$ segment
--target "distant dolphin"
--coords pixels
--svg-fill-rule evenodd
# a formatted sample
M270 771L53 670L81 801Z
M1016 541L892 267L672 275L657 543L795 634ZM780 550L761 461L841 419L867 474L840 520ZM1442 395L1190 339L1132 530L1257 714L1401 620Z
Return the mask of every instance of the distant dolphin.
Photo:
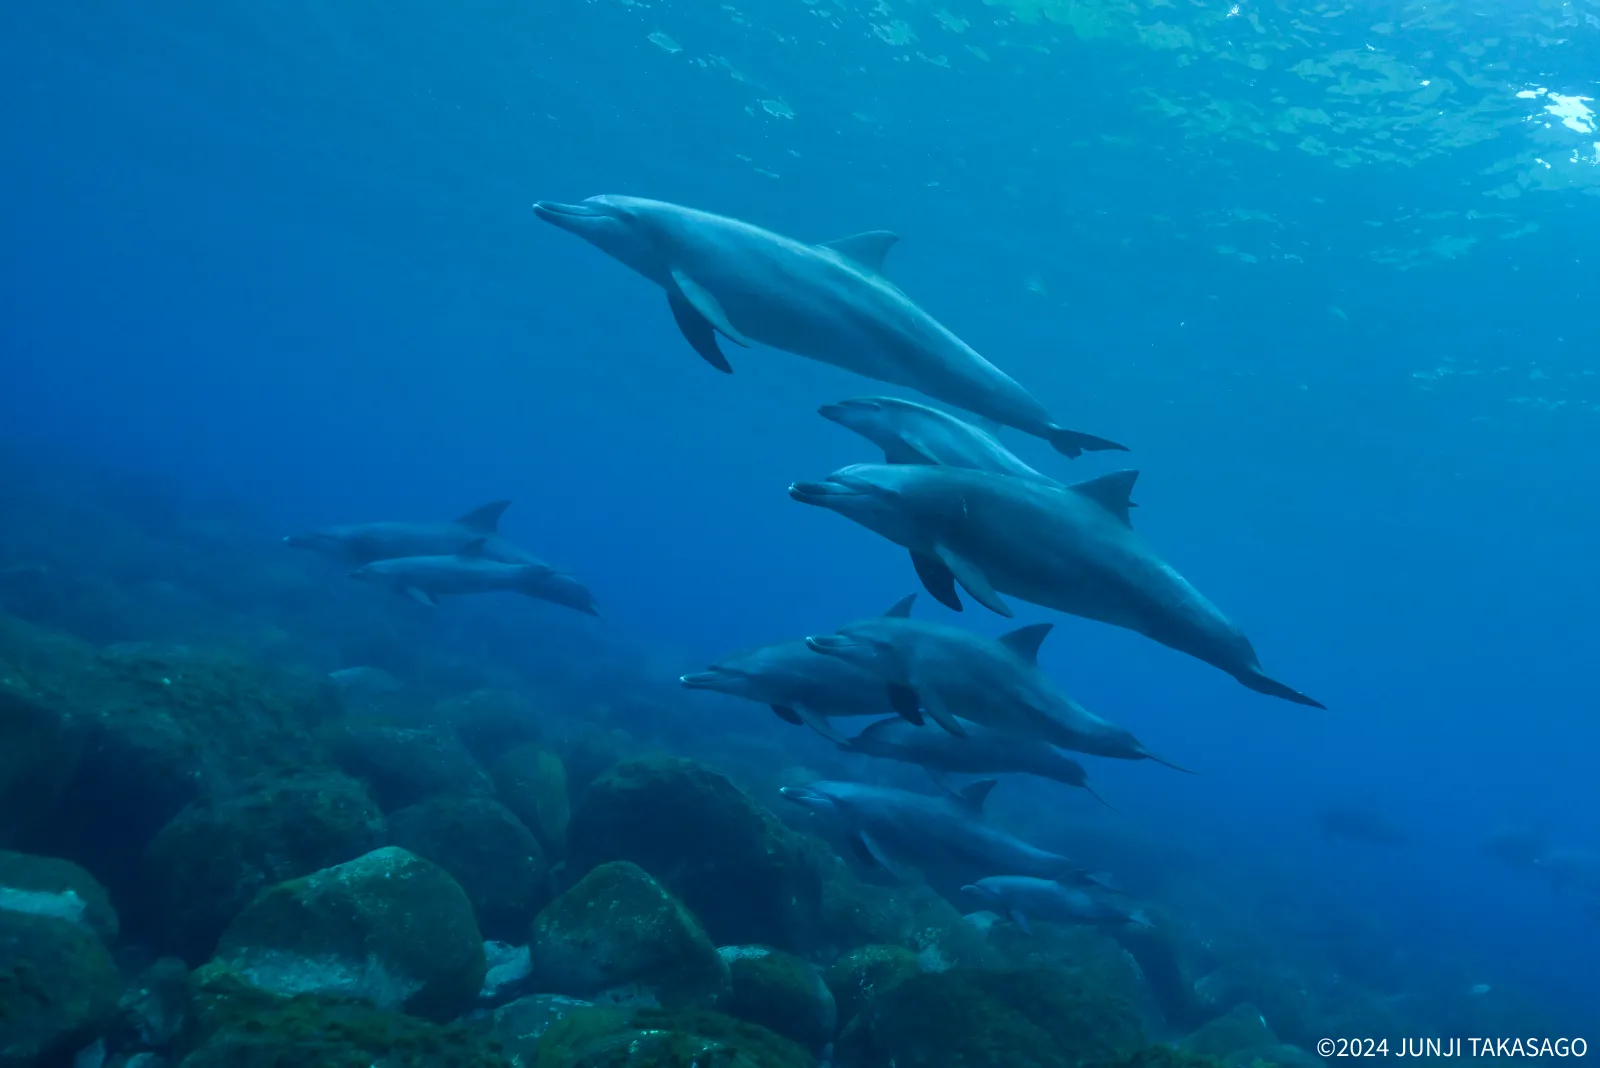
M1054 485L1060 484L1023 462L989 432L938 409L902 399L886 397L853 398L819 408L820 415L863 436L884 450L886 463L939 465L990 471Z
M984 878L961 888L972 896L1003 912L1026 933L1031 933L1028 916L1068 924L1093 924L1109 926L1134 925L1148 927L1153 925L1142 909L1131 909L1093 897L1081 889L1065 886L1054 880L1025 876L1004 875Z
M373 561L351 572L350 577L389 586L423 604L435 606L439 597L501 591L518 593L557 604L591 615L598 615L594 598L586 588L573 577L543 563L510 564L488 558L484 553L484 539L476 539L456 554L406 557Z
M1254 648L1241 630L1148 546L1131 527L1129 494L1139 472L1124 470L1062 488L994 473L939 466L858 464L834 472L825 481L792 483L789 494L797 501L830 509L909 549L919 577L936 599L959 611L956 583L991 610L1009 617L1013 613L999 595L1005 592L1039 605L1132 630L1219 668L1252 690L1321 709L1321 703L1263 674Z
M498 521L510 502L502 499L482 505L449 522L423 522L393 521L346 525L285 537L284 543L295 548L308 549L332 556L346 564L359 565L378 560L406 557L454 555L471 543L481 541L483 557L505 563L537 563L541 562L498 535Z
M1105 803L1089 784L1084 766L1050 744L1004 734L975 722L957 719L965 734L964 738L930 726L917 726L896 715L873 722L841 746L843 751L917 765L936 773L991 775L1007 773L1026 773L1086 790L1090 795Z
M717 333L742 346L758 343L830 364L875 380L901 385L1045 440L1071 458L1085 451L1126 450L1121 444L1061 427L1035 398L919 307L881 274L884 257L898 237L881 230L816 245L805 244L741 221L664 202L604 194L575 204L538 202L536 216L578 236L663 288L680 331L698 354L718 370L732 372L716 341Z
M861 860L880 866L903 881L913 881L916 873L957 871L981 878L979 873L998 874L1016 873L1093 882L1096 878L1074 866L1068 858L1036 848L989 823L983 816L983 803L996 781L987 779L972 784L957 795L930 796L889 787L828 780L779 790L783 797L810 810L828 815L841 822Z
M807 647L825 656L841 658L879 675L889 687L890 699L897 710L918 708L952 735L967 737L955 711L998 732L1083 753L1125 760L1150 759L1182 771L1187 770L1149 751L1132 733L1095 716L1061 691L1037 665L1037 649L1054 625L1039 624L1021 628L994 639L942 624L889 615L847 624L835 634L808 637Z

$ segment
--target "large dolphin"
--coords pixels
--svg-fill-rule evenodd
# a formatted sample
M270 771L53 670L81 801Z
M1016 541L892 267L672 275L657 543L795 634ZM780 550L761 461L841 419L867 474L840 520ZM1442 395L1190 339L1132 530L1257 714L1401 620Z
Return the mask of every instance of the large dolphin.
M1054 625L1046 623L1023 627L995 639L945 625L893 615L846 624L836 634L808 637L807 646L824 655L843 659L878 674L888 686L895 709L918 708L954 736L966 737L958 715L1006 734L1092 755L1131 760L1149 759L1180 770L1186 770L1148 751L1133 734L1090 713L1062 691L1042 671L1037 662L1037 650Z
M373 561L350 572L351 577L387 586L426 605L436 605L438 597L500 591L513 592L554 603L591 615L599 615L593 595L572 576L541 562L512 564L488 558L484 553L484 538L466 544L457 554L405 557Z
M1129 519L1129 495L1139 472L1124 470L1062 488L995 473L940 466L860 464L838 470L821 482L794 482L789 493L795 500L833 510L909 549L920 578L935 597L959 611L955 585L998 614L1013 615L1000 593L1064 612L1130 629L1219 668L1253 691L1320 708L1317 701L1265 675L1252 645L1240 629L1137 536Z
M1084 766L1050 744L1005 734L972 721L957 719L965 734L962 738L940 729L913 724L896 715L873 722L841 746L844 751L917 765L935 773L990 775L1009 773L1030 774L1086 790L1090 795L1105 803L1089 784Z
M362 565L378 560L408 557L454 555L471 543L482 541L481 556L505 563L536 563L540 562L498 534L499 519L511 502L502 500L482 505L449 522L386 521L338 526L283 538L285 544L322 553L350 565Z
M886 463L940 465L991 471L1055 485L1060 484L1029 466L987 431L940 410L911 401L887 397L861 397L819 407L819 415L856 432L884 450Z
M718 334L742 346L758 343L830 364L876 380L900 385L1046 440L1070 458L1087 451L1125 449L1117 443L1062 427L1025 389L941 325L882 275L883 258L898 237L878 230L818 245L805 244L738 220L659 201L605 194L573 204L538 202L536 216L578 236L663 288L680 331L699 355L722 372L733 370L716 343Z
M975 879L994 874L1024 874L1091 882L1095 879L1072 864L1068 858L1039 849L989 823L983 816L983 803L996 781L989 779L976 782L957 795L930 796L890 787L829 780L780 789L783 797L810 810L826 814L841 822L861 860L877 865L904 881L915 879L911 868L924 873L970 873Z
M1079 888L1063 885L1058 881L1027 876L1003 875L983 878L961 889L1011 919L1026 933L1031 933L1028 916L1066 924L1091 924L1109 926L1134 925L1148 927L1153 925L1142 909L1130 908L1094 897Z

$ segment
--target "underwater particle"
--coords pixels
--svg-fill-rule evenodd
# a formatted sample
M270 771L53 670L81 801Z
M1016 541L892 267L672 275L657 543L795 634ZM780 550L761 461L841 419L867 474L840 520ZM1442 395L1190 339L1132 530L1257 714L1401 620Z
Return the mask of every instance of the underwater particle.
M657 31L647 35L647 40L670 54L675 54L684 50L672 37L661 31Z
M1481 996L1488 993L1492 989L1490 985L1485 983L1478 983L1469 988L1468 995L1477 996Z
M759 102L763 111L775 117L787 119L793 119L795 115L794 111L782 99L764 99Z

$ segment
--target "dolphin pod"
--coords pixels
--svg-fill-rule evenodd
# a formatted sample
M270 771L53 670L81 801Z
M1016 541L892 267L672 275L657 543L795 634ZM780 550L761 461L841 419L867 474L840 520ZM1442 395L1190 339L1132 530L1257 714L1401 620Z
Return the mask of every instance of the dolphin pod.
M1043 439L1070 458L1087 451L1126 450L1124 445L1060 426L1037 399L917 305L883 275L884 257L899 237L879 230L813 246L731 218L660 201L605 194L573 204L542 201L534 206L537 217L579 237L661 287L682 335L704 360L727 374L733 369L718 346L718 335L742 347L757 343L833 365L871 379L899 385Z

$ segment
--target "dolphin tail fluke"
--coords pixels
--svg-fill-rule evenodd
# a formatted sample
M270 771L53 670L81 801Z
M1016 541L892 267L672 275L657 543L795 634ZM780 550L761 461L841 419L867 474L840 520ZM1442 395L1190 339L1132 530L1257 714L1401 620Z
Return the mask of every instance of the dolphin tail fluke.
M1326 710L1325 705L1313 698L1267 676L1258 668L1254 668L1235 676L1238 681L1251 690L1302 705Z
M1046 438L1054 449L1070 458L1076 458L1085 452L1110 451L1130 451L1126 446L1110 440L1060 427L1051 426L1048 430Z

